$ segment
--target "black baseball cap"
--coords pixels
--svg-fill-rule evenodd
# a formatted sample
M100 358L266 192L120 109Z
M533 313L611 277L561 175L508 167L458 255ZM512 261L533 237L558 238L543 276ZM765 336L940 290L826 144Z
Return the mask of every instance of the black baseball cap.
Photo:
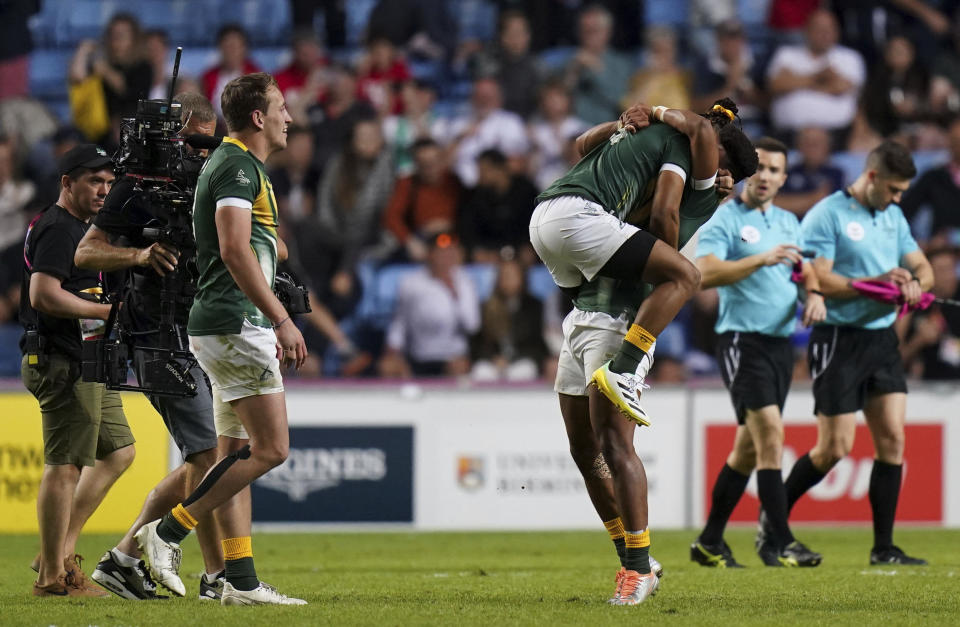
M112 159L105 150L94 144L90 143L85 143L72 148L61 156L58 162L58 171L61 176L68 175L75 170L81 167L96 171L112 165Z

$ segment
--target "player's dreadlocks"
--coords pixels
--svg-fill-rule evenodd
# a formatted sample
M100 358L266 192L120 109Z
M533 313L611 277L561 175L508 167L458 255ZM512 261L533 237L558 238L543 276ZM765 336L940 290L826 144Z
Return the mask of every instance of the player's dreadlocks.
M727 160L726 164L736 183L750 176L756 171L758 164L758 159L755 148L749 139L736 124L732 124L738 113L738 106L731 98L721 98L715 102L712 108L702 115L717 129L720 142L726 152Z

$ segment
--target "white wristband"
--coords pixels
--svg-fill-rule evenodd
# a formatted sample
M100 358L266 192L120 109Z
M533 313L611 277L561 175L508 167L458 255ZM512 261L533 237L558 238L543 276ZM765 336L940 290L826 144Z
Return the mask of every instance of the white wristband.
M652 117L656 120L662 122L663 114L667 111L668 107L662 106L654 106L652 113Z

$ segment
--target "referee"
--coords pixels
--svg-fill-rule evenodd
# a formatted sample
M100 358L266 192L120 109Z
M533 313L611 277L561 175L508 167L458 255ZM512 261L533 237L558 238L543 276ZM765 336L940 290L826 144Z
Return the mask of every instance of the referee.
M818 425L818 440L813 448L796 462L786 482L788 509L850 451L853 445L857 410L863 410L876 452L868 490L874 525L874 543L870 556L870 564L924 565L927 561L909 556L893 544L893 526L902 477L906 396L907 388L896 335L892 327L896 318L895 307L862 298L849 284L860 277L895 282L908 303L916 303L933 282L932 268L911 234L898 202L917 171L907 148L888 140L869 153L865 169L851 186L820 201L806 214L801 225L805 245L818 254L813 265L827 300L828 315L823 323L812 330L808 351Z
M771 532L757 548L762 562L768 566L817 566L822 557L794 539L787 523L787 505L781 470L781 461L784 436L781 415L792 375L794 357L790 336L795 327L798 287L791 279L791 266L802 263L807 298L802 321L807 325L824 320L826 313L819 283L809 263L802 260L800 225L795 215L774 205L772 201L786 180L787 147L779 141L763 137L755 143L759 163L756 173L748 179L742 194L721 206L701 231L695 260L702 277L702 288L719 287L720 310L715 329L718 334L717 358L724 381L732 399L738 424L734 447L714 484L711 508L705 528L691 547L691 560L710 567L739 567L723 537L724 528L745 489L751 472L756 468L759 495Z

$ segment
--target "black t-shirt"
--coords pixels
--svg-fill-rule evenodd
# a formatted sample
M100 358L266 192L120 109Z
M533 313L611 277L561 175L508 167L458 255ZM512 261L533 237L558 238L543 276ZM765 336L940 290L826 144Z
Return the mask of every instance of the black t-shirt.
M527 177L514 176L507 191L502 195L491 188L479 187L475 188L460 211L459 222L461 239L468 250L478 247L493 250L509 245L519 247L529 241L529 221L536 203L537 190Z
M123 177L114 184L107 196L101 209L93 219L93 224L108 234L116 245L143 248L154 242L143 236L144 228L163 227L166 221L156 216L157 209L152 207L148 192L138 187L135 179ZM149 267L134 267L130 269L132 290L128 290L122 274L109 277L107 284L110 291L121 291L124 303L124 314L130 320L135 331L148 331L156 329L159 319L162 278L153 268ZM176 308L176 323L186 325L189 307L181 306Z
M30 303L30 282L32 274L43 273L59 279L64 290L93 301L101 290L100 272L80 269L74 265L73 258L78 245L88 228L88 224L78 219L58 205L53 204L34 219L27 233L24 248L24 266L21 292L20 319L24 328L36 328L45 340L48 351L56 352L79 361L81 357L81 338L79 322L75 319L59 318L34 310Z
M148 98L153 81L153 71L151 65L145 61L139 61L129 65L111 64L113 69L123 75L125 88L123 92L117 92L108 83L104 82L104 91L107 110L111 116L133 117L136 113L138 100Z

